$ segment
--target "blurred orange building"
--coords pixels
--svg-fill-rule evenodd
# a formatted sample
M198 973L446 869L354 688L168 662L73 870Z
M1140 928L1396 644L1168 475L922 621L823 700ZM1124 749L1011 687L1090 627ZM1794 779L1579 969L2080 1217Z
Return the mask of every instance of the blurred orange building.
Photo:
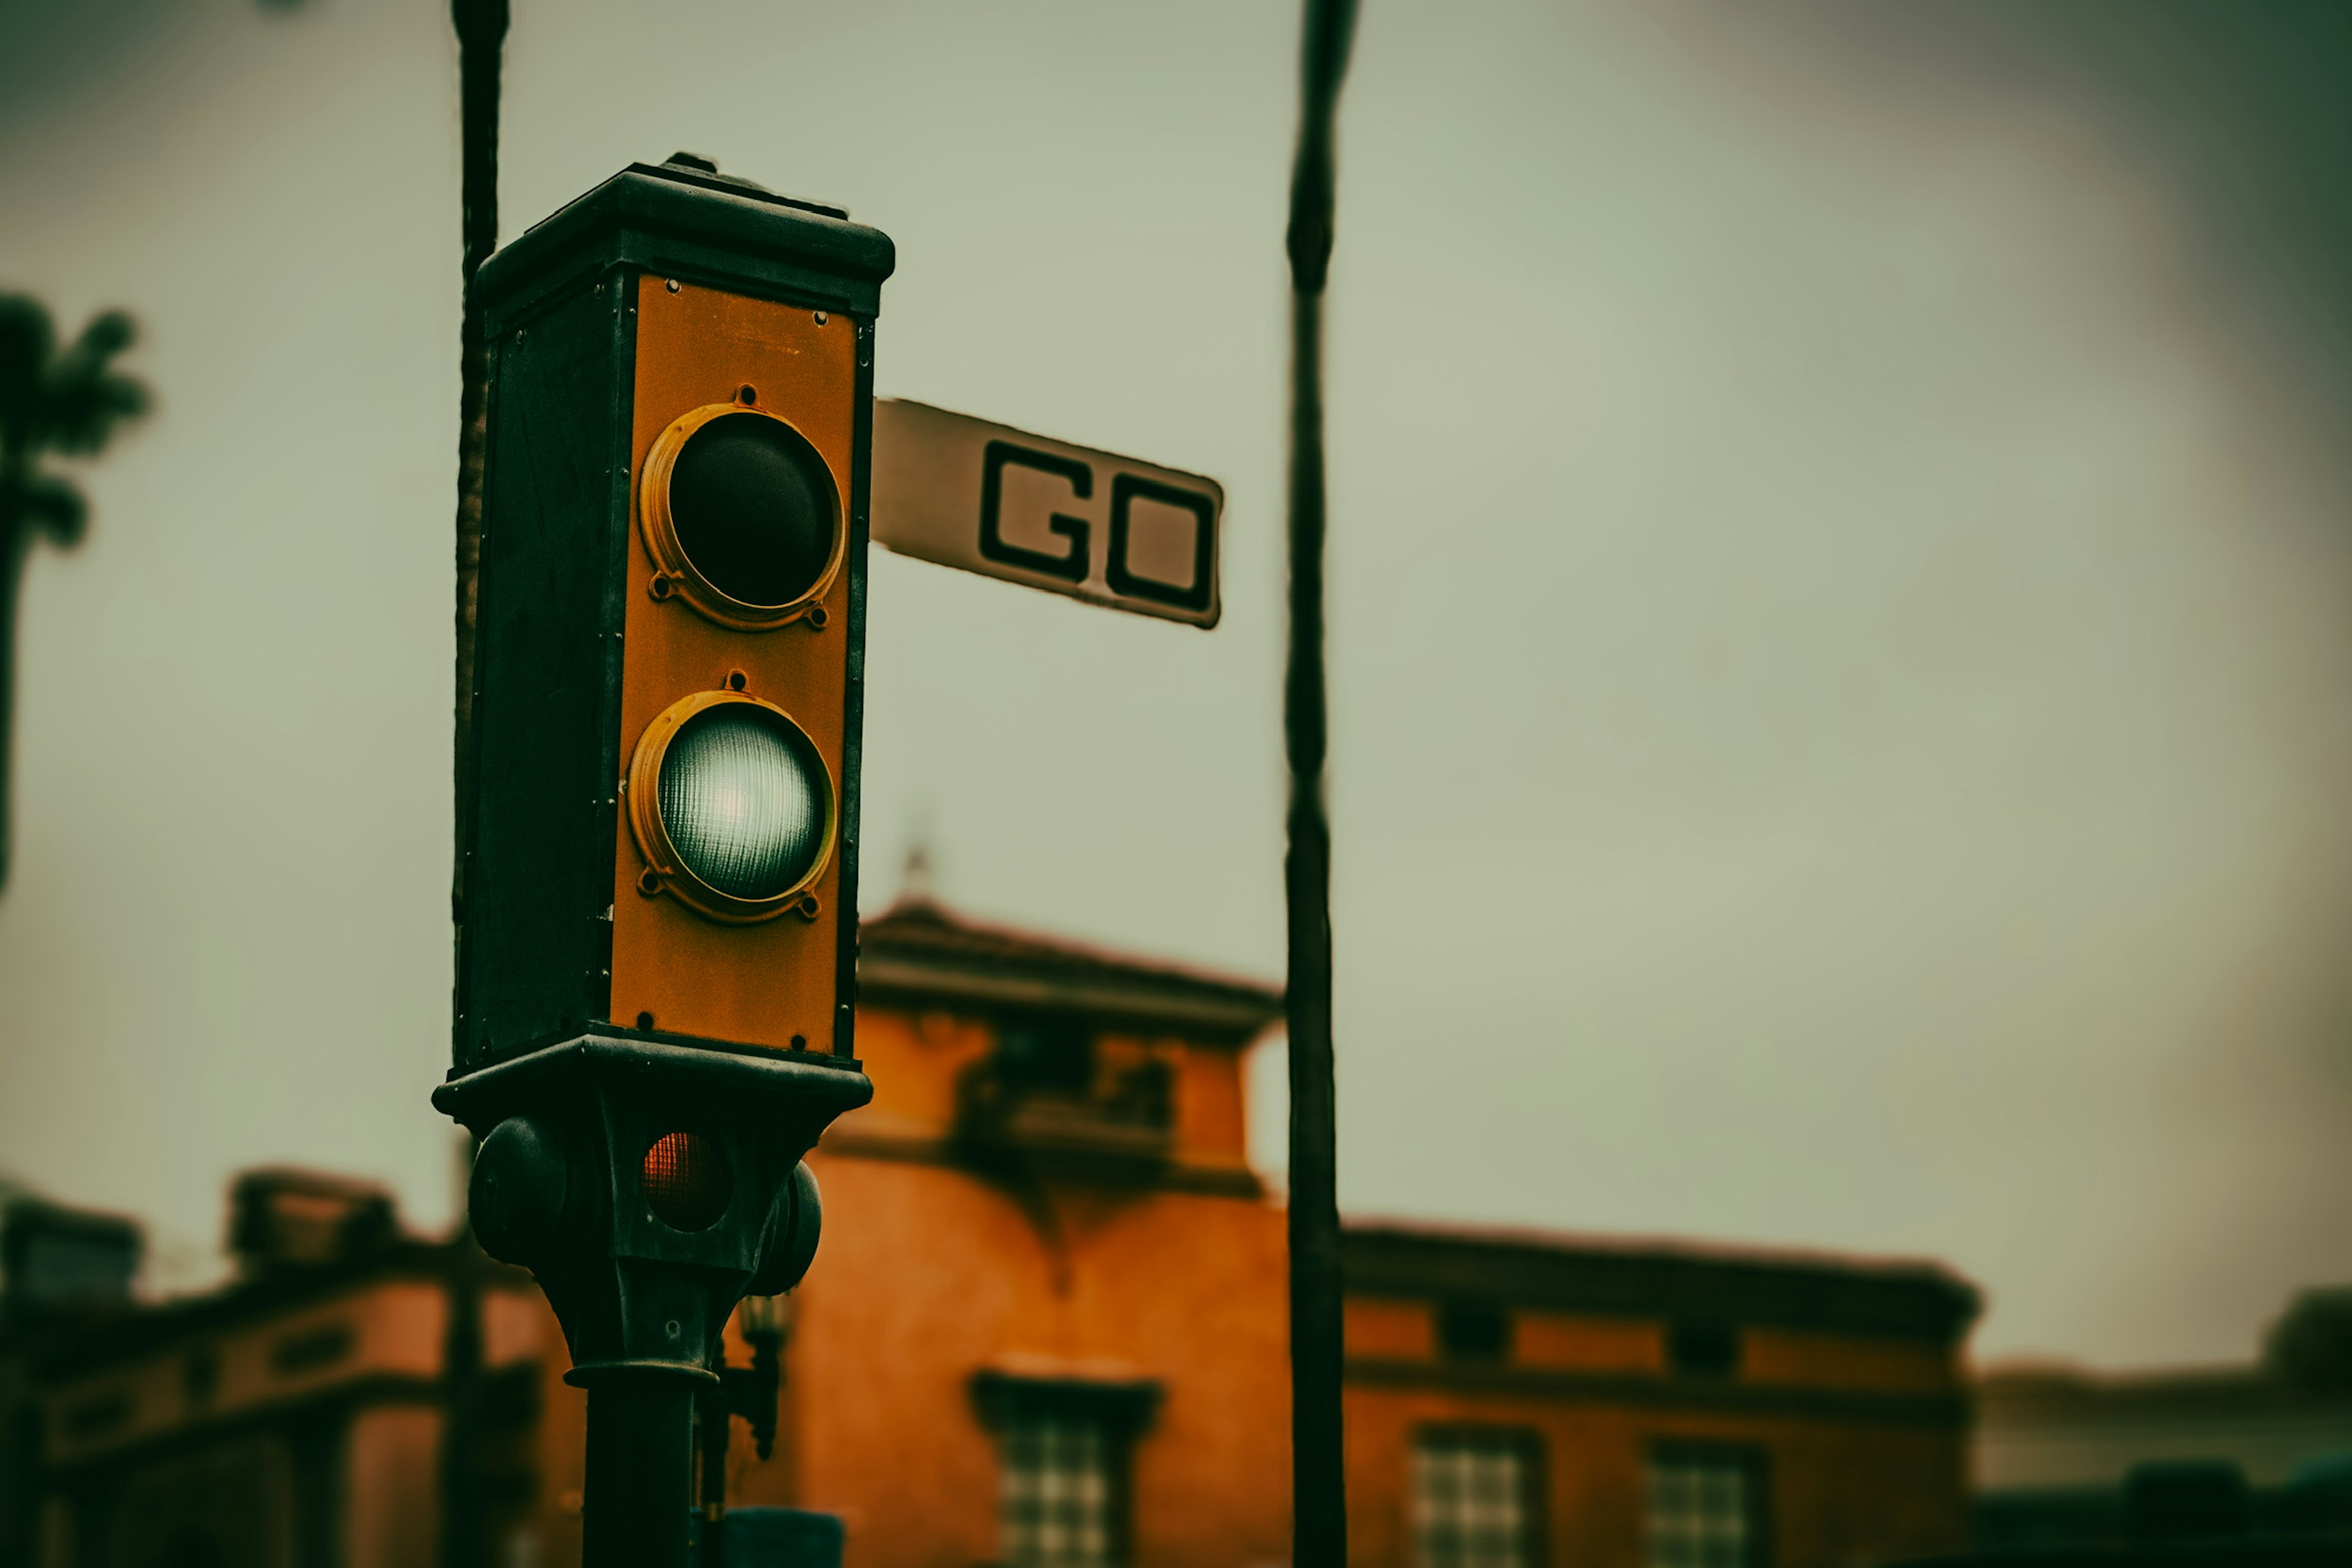
M1288 1557L1284 1217L1246 1163L1244 1055L1281 1016L1278 992L974 925L918 902L866 925L859 1041L877 1099L835 1128L813 1159L827 1210L820 1261L793 1302L777 1451L762 1463L738 1435L729 1463L730 1501L826 1510L844 1518L853 1568L1273 1564ZM1938 1268L1419 1227L1355 1226L1347 1237L1350 1557L1369 1568L1537 1563L1797 1568L1881 1561L1966 1545L1968 1405L1958 1358L1976 1294ZM242 1188L244 1277L215 1297L21 1330L15 1342L38 1426L19 1555L42 1568L393 1568L435 1562L525 1568L577 1562L583 1415L554 1326L527 1279L461 1247L399 1239L358 1194L266 1175ZM302 1213L331 1240L299 1257Z

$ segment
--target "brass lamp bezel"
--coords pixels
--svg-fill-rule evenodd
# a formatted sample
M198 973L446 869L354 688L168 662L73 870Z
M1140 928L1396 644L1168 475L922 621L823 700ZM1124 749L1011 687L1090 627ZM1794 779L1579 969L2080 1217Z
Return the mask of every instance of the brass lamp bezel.
M839 487L820 448L793 422L748 401L700 405L671 422L651 447L643 468L638 510L645 546L658 568L649 588L657 598L679 597L706 618L730 629L751 631L771 630L806 617L822 627L821 603L840 574L845 556L847 532ZM694 563L678 539L668 492L674 466L688 441L706 425L727 416L757 416L782 425L808 449L824 478L824 496L829 509L832 540L826 563L808 590L781 606L753 605L732 597L709 580Z
M725 923L753 924L793 911L814 921L820 910L813 889L828 867L839 828L839 792L830 766L813 736L781 707L739 691L718 689L697 692L668 706L647 725L635 748L625 786L629 824L646 868L637 880L640 892L649 897L667 892L701 915ZM697 876L677 852L662 819L658 797L660 772L669 746L687 722L709 710L731 704L748 705L772 714L798 734L815 762L824 796L824 826L817 853L800 879L771 899L746 900L717 889Z

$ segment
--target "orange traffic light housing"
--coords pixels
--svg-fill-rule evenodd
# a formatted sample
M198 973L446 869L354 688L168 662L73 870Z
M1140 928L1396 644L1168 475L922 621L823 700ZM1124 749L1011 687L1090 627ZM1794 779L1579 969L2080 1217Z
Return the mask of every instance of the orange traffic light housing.
M874 316L894 256L887 237L825 209L677 163L630 168L492 257L478 279L493 350L471 758L462 842L455 1065L472 1071L583 1033L852 1058L867 477Z
M635 473L618 728L627 756L615 828L609 1020L640 1030L787 1049L849 1052L855 869L855 743L851 662L862 609L864 539L851 542L852 498L859 495L863 326L843 314L639 274L631 436ZM734 768L707 784L716 824L690 818L689 760L697 747ZM765 825L778 842L752 842Z

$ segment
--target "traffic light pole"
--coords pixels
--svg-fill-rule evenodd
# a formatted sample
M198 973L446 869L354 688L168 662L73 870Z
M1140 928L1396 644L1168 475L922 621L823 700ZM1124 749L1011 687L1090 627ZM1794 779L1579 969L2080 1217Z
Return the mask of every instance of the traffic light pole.
M788 1292L810 1268L820 1233L820 1194L803 1159L828 1125L874 1094L854 1054L856 786L874 318L896 255L888 237L833 208L720 174L707 158L626 167L482 260L468 287L469 342L484 348L478 594L461 711L457 996L450 1070L433 1101L478 1139L467 1205L474 1236L491 1258L530 1268L564 1331L572 1384L589 1391L583 1556L587 1568L688 1568L697 1393L719 1393L724 1328L740 1300ZM487 244L475 168L468 159L468 247ZM458 21L485 9L503 18L505 0L457 0ZM494 39L466 36L468 70Z
M1331 1009L1330 844L1325 788L1328 719L1323 646L1326 499L1321 395L1321 307L1332 243L1334 207L1334 121L1354 17L1354 0L1307 0L1302 66L1302 111L1286 244L1293 277L1289 640L1285 715L1289 781L1286 874L1289 951L1286 995L1290 1101L1288 1215L1295 1563L1298 1568L1344 1568L1347 1557L1341 1378L1343 1368L1340 1233L1336 1197L1336 1093Z
M697 1383L679 1373L614 1367L589 1383L583 1518L583 1568L688 1568L688 1500L691 1497L691 1415Z

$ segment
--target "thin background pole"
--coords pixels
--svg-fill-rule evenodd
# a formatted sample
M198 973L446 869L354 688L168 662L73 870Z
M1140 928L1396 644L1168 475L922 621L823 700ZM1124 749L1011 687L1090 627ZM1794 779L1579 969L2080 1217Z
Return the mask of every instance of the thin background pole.
M470 748L470 721L486 435L488 353L474 289L476 273L498 243L497 192L502 48L509 20L509 0L451 0L451 16L459 48L461 132L461 268L464 304L461 334L461 418L456 528L454 747L455 844L464 845L467 805L462 791ZM461 921L464 893L462 858L453 860L453 914Z
M461 272L463 290L459 467L456 516L455 679L453 710L453 918L460 918L464 900L465 781L469 752L478 573L481 523L488 353L474 290L475 274L497 244L497 170L502 48L509 24L509 0L451 0L451 18L458 45L461 129ZM462 1206L448 1260L449 1321L444 1347L446 1413L441 1469L443 1497L441 1568L478 1568L484 1555L477 1447L481 1402L478 1259Z
M1327 746L1323 565L1326 512L1321 378L1321 306L1333 240L1336 111L1355 18L1355 0L1306 0L1302 56L1302 104L1286 241L1293 282L1291 438L1289 481L1289 641L1285 708L1289 786L1286 872L1288 919L1287 1033L1290 1092L1288 1236L1295 1568L1344 1568L1347 1557L1342 1413L1342 1289L1339 1222L1336 1199L1336 1103L1331 1017L1330 841L1325 790Z

